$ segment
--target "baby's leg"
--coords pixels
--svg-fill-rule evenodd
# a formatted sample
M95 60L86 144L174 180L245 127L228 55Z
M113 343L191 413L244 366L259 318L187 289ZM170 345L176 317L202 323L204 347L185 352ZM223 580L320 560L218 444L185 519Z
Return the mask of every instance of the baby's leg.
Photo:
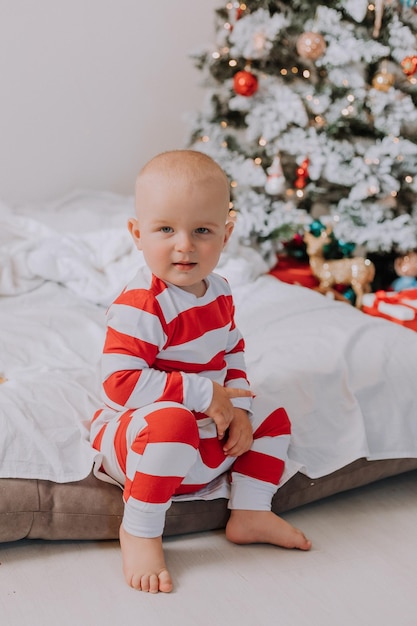
M161 536L153 538L149 538L139 537L132 535L125 530L122 523L119 535L123 561L123 570L127 584L135 589L155 593L159 591L166 592L170 592L173 588L171 576L166 566L164 556Z
M233 465L232 474L232 490L229 504L231 515L226 527L226 535L229 540L237 544L258 543L267 543L283 547L309 550L312 544L301 531L291 525L271 511L271 501L277 489L285 464L291 428L285 409L281 408L268 412L268 402L260 398L255 398L253 405L254 440L251 448L248 452L237 458Z
M119 416L117 420L109 423L101 434L99 445L93 445L104 454L103 466L106 472L124 484L124 514L120 531L120 541L125 579L129 585L136 589L153 592L163 591L168 593L172 588L172 580L165 563L162 545L162 536L166 512L170 505L172 496L195 461L199 440L198 430L194 415L180 404L161 402L136 411L129 411Z

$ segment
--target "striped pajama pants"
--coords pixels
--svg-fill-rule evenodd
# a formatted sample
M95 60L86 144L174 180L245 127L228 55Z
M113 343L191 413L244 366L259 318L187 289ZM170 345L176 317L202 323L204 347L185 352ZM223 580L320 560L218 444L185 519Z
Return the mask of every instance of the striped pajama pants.
M253 442L250 450L238 457L226 457L222 449L223 443L218 440L214 422L202 414L191 412L181 404L163 401L137 409L116 413L108 409L97 411L92 421L90 437L94 448L102 453L102 470L123 486L124 511L123 524L126 531L133 535L143 537L157 537L162 535L166 512L174 495L194 492L229 470L231 479L230 509L259 510L270 510L272 498L277 489L285 464L291 429L286 411L282 408L271 408L271 404L265 398L257 397L253 401L251 420L253 431Z

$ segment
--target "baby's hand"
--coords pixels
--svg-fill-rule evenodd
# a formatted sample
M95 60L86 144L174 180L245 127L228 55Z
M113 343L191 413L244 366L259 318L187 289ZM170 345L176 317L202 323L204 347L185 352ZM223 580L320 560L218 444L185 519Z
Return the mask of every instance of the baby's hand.
M253 432L251 423L246 410L234 407L234 416L229 427L228 437L223 449L226 456L238 457L248 451L251 447L253 440Z
M213 381L213 395L212 400L209 406L205 411L206 415L212 418L216 425L218 437L221 440L225 435L226 431L230 424L234 416L234 408L231 402L231 398L246 397L253 397L253 393L249 390L228 387L224 387Z

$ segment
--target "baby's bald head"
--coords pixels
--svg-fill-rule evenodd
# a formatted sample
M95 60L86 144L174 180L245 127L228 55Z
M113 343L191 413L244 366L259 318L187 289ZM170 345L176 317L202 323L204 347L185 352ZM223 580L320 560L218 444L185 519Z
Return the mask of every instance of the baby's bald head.
M222 199L226 218L229 210L230 194L229 182L222 168L210 157L200 152L192 150L174 150L161 153L154 157L142 168L136 180L135 195L136 212L139 214L142 208L142 200L152 188L156 194L162 184L172 186L173 191L177 185L193 188L199 185L215 188Z

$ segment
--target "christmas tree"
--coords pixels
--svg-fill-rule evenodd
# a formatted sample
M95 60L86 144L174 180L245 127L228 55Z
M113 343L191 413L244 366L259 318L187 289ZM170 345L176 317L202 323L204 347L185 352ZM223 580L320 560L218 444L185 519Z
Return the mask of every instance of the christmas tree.
M318 218L331 224L337 242L351 244L355 254L378 255L390 259L417 248L417 0L335 0L323 3L312 0L249 0L245 3L230 2L216 10L216 42L212 49L193 53L194 64L202 71L207 97L202 109L192 117L190 146L208 154L221 164L231 180L233 206L238 216L236 227L240 240L260 249L273 264L276 253Z

